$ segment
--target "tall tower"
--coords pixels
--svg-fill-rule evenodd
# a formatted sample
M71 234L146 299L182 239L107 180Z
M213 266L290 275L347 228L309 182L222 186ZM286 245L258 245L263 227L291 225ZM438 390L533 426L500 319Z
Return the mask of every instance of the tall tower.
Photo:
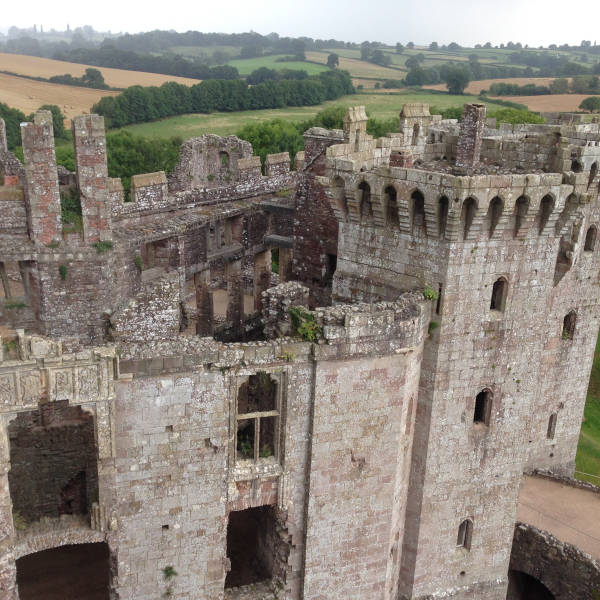
M426 110L399 133L377 140L363 138L360 145L352 142L352 128L346 127L345 143L328 148L324 175L316 180L323 186L340 227L332 294L335 302L393 300L404 289L418 287L432 300L434 314L423 357L398 591L401 599L422 600L443 592L454 598L504 600L520 481L525 471L541 467L572 475L587 385L598 328L598 274L600 255L596 239L600 213L597 176L600 154L598 126L588 126L585 135L591 141L582 147L580 130L546 126L485 129L485 109L466 105L464 123L433 121ZM397 167L409 155L415 167ZM405 107L403 115L419 111Z

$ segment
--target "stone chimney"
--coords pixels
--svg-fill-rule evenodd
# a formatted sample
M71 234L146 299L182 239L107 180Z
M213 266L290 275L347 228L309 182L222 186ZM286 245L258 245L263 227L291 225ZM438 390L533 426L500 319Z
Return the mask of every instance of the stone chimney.
M25 171L27 187L27 201L28 226L31 239L35 242L49 244L62 238L62 227L60 198L52 119L52 112L44 110L40 110L35 114L33 123L21 123L21 132L25 164Z
M464 104L459 136L457 144L456 159L456 166L462 168L471 168L475 166L479 163L484 128L486 117L486 109L485 105L477 104Z
M0 118L0 153L8 152L7 151L7 143L6 128L4 120Z

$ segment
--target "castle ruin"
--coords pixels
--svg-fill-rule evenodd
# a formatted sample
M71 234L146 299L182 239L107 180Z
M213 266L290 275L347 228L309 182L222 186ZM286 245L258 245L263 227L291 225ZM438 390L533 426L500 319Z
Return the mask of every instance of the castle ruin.
M175 171L135 175L126 193L120 180L108 177L104 123L100 116L86 115L73 119L76 173L56 166L51 114L43 110L22 127L24 166L8 150L0 120L0 332L0 595L3 600L32 599L50 568L57 583L75 591L74 572L99 590L92 600L262 600L431 600L439 598L491 600L580 600L600 591L600 564L592 557L516 520L522 474L538 471L571 478L599 324L600 244L600 123L554 117L545 125L496 125L479 105L466 105L461 123L429 114L428 105L408 104L401 110L399 131L375 140L367 133L364 107L350 108L342 130L310 129L291 170L288 153L267 156L263 170L248 141L207 135L184 142ZM80 198L81 227L66 223L61 216L61 194ZM75 597L93 598L85 587Z

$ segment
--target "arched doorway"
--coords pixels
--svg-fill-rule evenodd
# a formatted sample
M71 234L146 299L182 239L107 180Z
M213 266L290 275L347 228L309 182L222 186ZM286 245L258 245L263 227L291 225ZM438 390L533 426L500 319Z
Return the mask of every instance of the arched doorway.
M515 570L509 570L509 583L508 587L507 600L555 600L555 596L536 578L523 572Z
M64 546L27 555L16 561L18 586L20 600L101 600L109 600L109 549L107 544L103 542Z

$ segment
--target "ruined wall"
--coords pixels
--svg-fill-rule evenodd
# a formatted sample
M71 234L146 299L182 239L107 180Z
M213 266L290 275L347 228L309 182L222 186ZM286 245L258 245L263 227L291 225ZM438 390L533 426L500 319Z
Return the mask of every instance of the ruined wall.
M9 427L10 459L9 485L13 508L29 524L43 517L57 517L63 514L85 514L90 512L92 502L98 502L98 477L96 461L97 451L94 436L93 418L76 407L68 407L65 402L43 405L40 410L19 414Z
M305 133L305 157L303 169L296 192L295 199L293 268L293 278L308 286L311 292L311 306L324 305L330 303L330 290L323 286L327 270L328 260L327 256L337 256L337 223L321 186L315 181L315 177L323 174L325 167L325 152L328 147L343 141L342 131L330 132L326 130L314 128Z
M250 143L231 136L224 138L211 134L207 134L200 137L188 140L181 146L179 162L169 176L169 192L183 191L198 188L213 188L228 184L238 179L240 175L238 167L238 161L252 157L252 147Z
M550 534L527 524L517 523L514 533L513 545L510 561L510 569L527 574L539 580L554 596L555 600L579 600L585 598L595 598L600 591L600 564L589 556L571 545L560 541ZM510 587L507 600L523 600Z

